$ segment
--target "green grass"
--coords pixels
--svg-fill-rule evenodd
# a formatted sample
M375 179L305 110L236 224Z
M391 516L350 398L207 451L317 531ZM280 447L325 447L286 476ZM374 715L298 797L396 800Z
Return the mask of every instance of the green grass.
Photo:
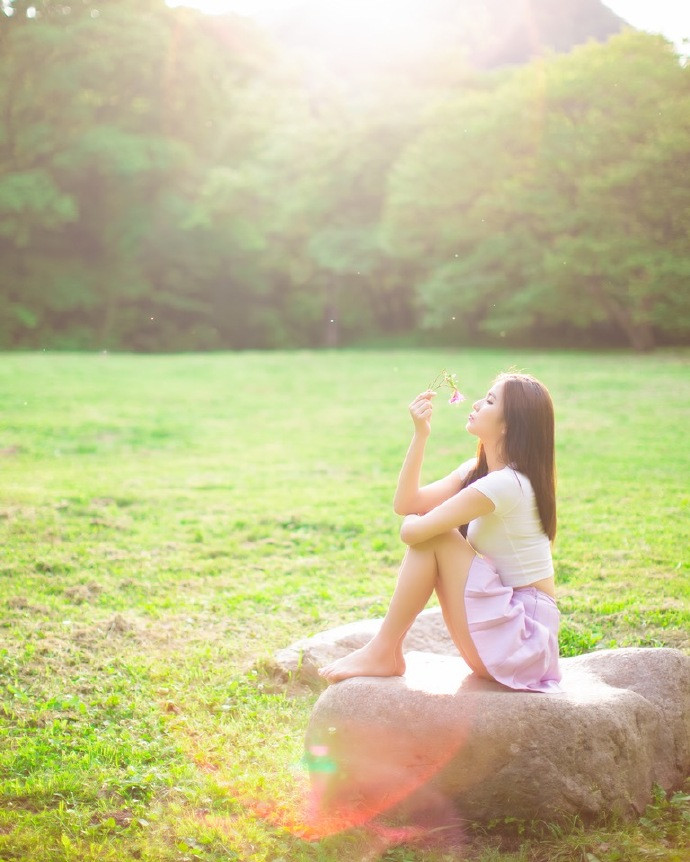
M621 354L372 351L166 356L10 354L0 364L1 409L0 596L4 607L0 623L0 859L39 862L98 860L327 862L383 859L392 862L443 862L464 857L489 862L679 860L689 839L687 797L656 798L646 817L634 824L501 824L501 830L469 829L463 850L416 842L394 846L382 830L358 829L312 841L301 826L308 781L301 760L303 734L316 693L277 683L266 668L275 649L337 624L383 613L402 551L390 499L410 433L406 404L445 366L457 373L469 398L482 395L496 372L515 365L544 379L558 408L559 528L555 549L564 656L606 646L663 645L690 651L688 552L690 353L675 352L644 356ZM475 441L463 431L466 409L439 404L425 467L426 478L443 475L473 453Z

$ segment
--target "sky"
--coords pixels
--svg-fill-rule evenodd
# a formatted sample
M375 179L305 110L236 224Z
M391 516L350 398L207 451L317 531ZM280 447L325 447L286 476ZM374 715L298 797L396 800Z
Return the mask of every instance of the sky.
M684 38L690 38L690 5L687 0L606 0L606 5L636 28L662 34L672 41L680 48ZM305 4L303 0L168 0L169 6L182 5L193 6L209 13L235 12L257 18L269 17ZM362 20L366 20L368 15L377 15L377 7L393 6L389 0L368 0L359 4L362 8L368 10L362 12ZM330 2L353 7L358 4L354 0L320 0L320 5ZM398 8L405 5L406 0L396 0Z

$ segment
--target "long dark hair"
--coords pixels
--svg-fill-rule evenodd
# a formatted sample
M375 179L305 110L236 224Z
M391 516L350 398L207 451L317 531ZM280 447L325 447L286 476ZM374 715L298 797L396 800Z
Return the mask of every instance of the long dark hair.
M528 477L532 485L543 530L551 541L555 538L557 523L555 489L555 456L553 404L548 390L540 381L528 374L508 372L497 376L495 383L503 382L503 413L505 428L501 454L504 461ZM477 464L465 479L462 488L466 487L479 478L487 474L488 467L483 444L480 439L477 452Z

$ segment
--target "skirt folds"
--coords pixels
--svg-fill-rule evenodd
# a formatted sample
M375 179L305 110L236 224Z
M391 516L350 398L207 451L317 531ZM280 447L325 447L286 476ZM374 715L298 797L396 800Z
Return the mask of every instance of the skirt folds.
M476 556L471 564L465 589L465 604L470 636L487 671L499 683L516 690L558 693L561 676L559 668L558 634L560 615L555 601L547 594L534 588L512 588L503 585L497 572L485 558Z

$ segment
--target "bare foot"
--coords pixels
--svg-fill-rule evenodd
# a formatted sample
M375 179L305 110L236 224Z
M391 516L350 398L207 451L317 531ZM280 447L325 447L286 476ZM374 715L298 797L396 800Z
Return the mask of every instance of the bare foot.
M381 648L373 641L354 652L319 669L319 674L331 684L348 678L360 676L386 677L391 676L400 676L404 674L406 666L401 646L392 651Z

